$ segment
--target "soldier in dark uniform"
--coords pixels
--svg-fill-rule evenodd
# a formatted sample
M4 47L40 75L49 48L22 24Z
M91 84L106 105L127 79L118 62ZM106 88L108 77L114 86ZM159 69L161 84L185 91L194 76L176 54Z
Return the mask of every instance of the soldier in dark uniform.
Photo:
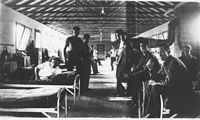
M125 75L124 77L128 79L127 90L128 91L132 94L132 98L133 102L131 103L137 105L138 97L139 88L143 87L142 86L142 81L147 81L153 78L155 74L157 74L160 69L160 65L156 57L149 51L148 46L148 41L141 38L140 49L142 53L142 55L140 59L139 64L131 71L126 74ZM145 86L145 87L149 89L148 86Z
M89 39L90 39L90 35L89 34L85 34L84 37L83 53L82 57L83 56L81 67L81 92L83 93L87 91L88 90L90 75L91 70L90 68L91 64L90 61L91 63L91 58L90 53L91 49L88 45Z
M118 51L118 57L116 61L117 63L116 73L117 83L116 92L117 90L117 96L122 96L126 95L126 90L124 86L123 87L122 82L126 82L128 81L124 81L123 76L123 75L131 70L132 62L133 62L131 58L132 54L133 54L132 51L131 45L127 38L125 36L125 32L121 29L120 29L116 31L117 36L120 41L120 43Z
M178 58L186 65L186 66L188 70L190 77L190 79L192 82L197 80L196 79L195 77L198 71L198 62L199 62L197 58L191 54L192 47L189 45L187 45L183 47L182 55ZM194 88L195 90L195 85Z
M191 94L192 90L192 84L190 80L189 79L189 75L188 71L186 67L181 60L178 59L170 55L170 51L169 46L165 45L162 45L160 48L160 56L163 61L164 61L163 65L161 69L156 76L155 79L149 81L149 84L153 86L152 88L149 105L147 112L150 113L150 117L160 117L160 102L161 102L159 98L161 94L162 95L168 98L171 96L177 96L182 95L186 97Z
M69 37L68 39L67 37L66 43L64 49L65 65L66 63L67 68L69 71L73 71L75 65L76 67L77 74L78 73L80 73L81 65L82 54L83 48L83 42L78 36L80 32L80 28L76 26L76 27L73 28L74 36Z

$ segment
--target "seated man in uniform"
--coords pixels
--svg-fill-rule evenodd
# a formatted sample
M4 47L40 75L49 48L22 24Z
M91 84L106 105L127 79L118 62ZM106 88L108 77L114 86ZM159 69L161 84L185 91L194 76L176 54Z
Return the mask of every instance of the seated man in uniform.
M127 89L132 95L132 103L135 107L137 106L138 96L139 89L142 87L142 81L147 81L153 78L155 74L159 71L160 67L160 65L157 58L149 51L148 45L148 41L141 38L140 49L142 53L139 64L135 67L135 69L131 71L124 75L125 78L128 79L128 84Z
M170 55L170 47L165 44L163 44L160 48L160 56L163 61L164 61L163 65L161 69L158 73L154 80L150 80L149 83L149 84L153 86L151 92L150 100L149 105L147 110L150 115L150 117L160 117L160 104L161 102L159 98L161 94L162 95L165 97L175 96L182 95L186 96L191 94L192 88L192 83L190 79L189 81L189 73L186 67L181 60L178 59Z
M53 57L49 59L49 61L43 63L36 66L35 69L35 77L36 81L38 79L45 80L53 78L55 75L62 73L61 69L57 66L59 66L59 58L55 57Z
M197 80L197 78L195 78L196 75L198 71L198 62L199 62L197 58L191 54L192 47L189 45L187 45L183 47L182 55L178 58L186 65L186 66L189 72L190 78L190 80L194 83L199 82ZM193 89L195 89L195 84L194 84Z

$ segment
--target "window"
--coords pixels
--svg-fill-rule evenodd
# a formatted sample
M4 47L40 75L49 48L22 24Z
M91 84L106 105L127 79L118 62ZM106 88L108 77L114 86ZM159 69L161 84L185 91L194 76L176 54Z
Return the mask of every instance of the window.
M105 47L106 46L102 44L98 44L97 47L98 54L104 54Z
M26 47L31 34L31 29L21 24L17 23L16 24L16 48L18 51L22 51L25 50Z
M36 44L36 48L40 48L41 46L41 32L39 30L35 30L35 36Z
M152 39L157 39L157 35L154 35L153 34Z
M111 33L111 42L113 42L117 40L117 35L115 33Z
M162 33L163 37L165 40L168 39L168 31L166 31Z
M157 35L157 39L164 39L163 36L163 34L161 33Z

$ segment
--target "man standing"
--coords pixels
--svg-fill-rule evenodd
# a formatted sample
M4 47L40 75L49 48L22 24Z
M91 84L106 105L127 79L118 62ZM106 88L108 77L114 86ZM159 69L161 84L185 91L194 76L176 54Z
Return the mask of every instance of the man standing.
M73 32L74 36L72 36L68 38L67 37L66 43L64 49L65 65L66 63L67 68L69 71L73 71L75 65L76 67L77 74L78 73L80 73L81 65L82 54L83 48L83 42L78 36L80 32L80 28L76 26L76 27L73 28Z
M128 81L124 81L123 76L123 75L131 70L132 62L131 55L132 57L132 49L130 44L128 40L125 35L127 34L121 29L120 29L115 32L116 34L116 36L120 42L118 52L117 51L118 57L116 61L117 65L116 72L117 84L116 88L117 94L117 96L122 96L126 95L126 90L124 86L123 87L122 82L126 82Z
M97 51L93 46L92 44L91 48L91 52L89 53L92 55L90 55L92 59L91 60L91 64L93 71L93 75L95 75L100 72L98 72L97 60L98 54L97 56Z
M90 39L90 35L88 34L84 34L84 38L83 41L84 39L83 52L83 57L81 67L81 82L80 80L81 84L80 83L81 87L81 93L87 92L89 84L90 75L91 69L90 70L91 62L91 58L90 53L91 49L88 44L88 43Z

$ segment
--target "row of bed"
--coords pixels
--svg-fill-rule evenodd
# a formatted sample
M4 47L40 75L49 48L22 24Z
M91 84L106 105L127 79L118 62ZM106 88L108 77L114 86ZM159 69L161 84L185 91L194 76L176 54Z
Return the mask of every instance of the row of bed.
M75 105L76 103L76 98L81 96L80 95L80 75L73 72L67 71L57 75L51 80L42 81L40 80L27 80L26 82L22 81L5 81L2 83L0 83L0 112L39 112L46 116L47 117L51 117L46 113L48 112L57 114L57 117L60 117L60 109L59 109L61 102L65 101L64 102L65 107L65 116L67 116L67 97L69 94L73 95L74 103Z

